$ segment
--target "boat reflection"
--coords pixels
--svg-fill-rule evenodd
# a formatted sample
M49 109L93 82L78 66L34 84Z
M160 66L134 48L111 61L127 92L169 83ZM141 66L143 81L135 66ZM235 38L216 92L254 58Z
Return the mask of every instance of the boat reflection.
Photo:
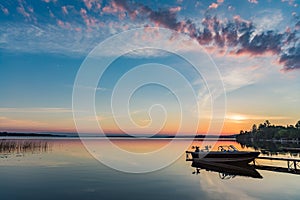
M255 178L261 179L263 178L255 168L256 167L247 164L245 165L219 163L196 160L198 161L193 161L191 166L195 168L195 170L192 174L200 174L202 169L203 170L215 172L218 172L221 179L229 179L233 178L237 176L241 176Z

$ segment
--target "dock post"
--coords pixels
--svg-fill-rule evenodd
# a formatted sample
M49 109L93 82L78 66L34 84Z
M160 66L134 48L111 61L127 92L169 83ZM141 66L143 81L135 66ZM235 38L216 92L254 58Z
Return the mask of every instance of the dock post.
M297 170L297 165L295 160L294 163L294 170Z

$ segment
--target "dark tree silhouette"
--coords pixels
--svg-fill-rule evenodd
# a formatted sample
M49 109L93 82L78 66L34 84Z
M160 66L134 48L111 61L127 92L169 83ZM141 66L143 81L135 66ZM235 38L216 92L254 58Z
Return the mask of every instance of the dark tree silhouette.
M293 140L297 139L298 141L300 138L300 120L297 122L295 126L291 125L284 126L278 125L271 125L271 124L267 119L263 124L259 124L259 126L257 129L257 125L254 124L251 131L245 131L241 130L239 135L237 135L237 140L240 141L253 141L251 140L257 141L261 141L277 139L278 140L280 139Z
M269 127L271 124L269 120L267 120L265 121L266 127Z
M300 119L295 125L296 128L299 129L300 129Z
M257 125L255 124L253 124L252 129L252 133L256 133L257 131Z

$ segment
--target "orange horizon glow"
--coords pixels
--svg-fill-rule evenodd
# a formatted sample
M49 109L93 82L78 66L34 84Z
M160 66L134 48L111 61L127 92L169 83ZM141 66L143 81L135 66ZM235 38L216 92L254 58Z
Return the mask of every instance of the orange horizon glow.
M8 117L0 117L0 131L13 132L49 132L72 133L77 133L75 123L72 117L67 112L66 114L58 113L52 116L46 115L39 115L42 113L38 113L38 117L26 115L26 119L18 118L14 116ZM285 126L290 125L294 125L298 120L291 118L280 116L266 116L248 115L240 113L228 113L225 117L223 127L220 134L223 135L239 134L241 130L250 130L254 124L258 125L265 122L265 120L269 120L272 124ZM113 117L99 117L98 121L103 131L108 134L120 134L124 133L117 125ZM169 118L159 133L169 135L173 135L179 131L179 121L175 118ZM207 134L218 135L218 132L209 131L211 121L208 117L199 119L199 122L197 134ZM140 117L135 119L135 120L140 127L133 128L129 128L130 133L139 134L152 134L147 127L148 123L138 123L143 121L144 117ZM95 134L100 132L100 129L94 130L90 128L89 123L93 120L89 118L90 119L83 119L86 123L85 133ZM194 133L187 123L183 128L185 134L190 135Z

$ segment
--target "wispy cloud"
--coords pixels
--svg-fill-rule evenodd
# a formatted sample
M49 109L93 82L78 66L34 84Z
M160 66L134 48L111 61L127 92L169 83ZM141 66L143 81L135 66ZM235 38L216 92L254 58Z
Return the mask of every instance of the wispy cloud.
M73 111L69 108L45 108L47 107L41 108L11 108L13 107L6 108L2 108L4 107L0 108L0 112L3 113L68 113Z
M18 119L14 119L6 117L0 117L0 128L3 129L8 129L15 128L13 129L26 128L38 128L36 127L42 128L46 126L47 125L46 123L32 120Z
M8 15L9 15L9 10L5 7L2 5L0 5L0 8L3 13L3 14Z

